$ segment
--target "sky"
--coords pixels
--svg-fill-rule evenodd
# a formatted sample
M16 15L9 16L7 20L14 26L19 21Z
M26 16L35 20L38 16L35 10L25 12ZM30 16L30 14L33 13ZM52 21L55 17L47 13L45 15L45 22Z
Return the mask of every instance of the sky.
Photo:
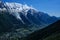
M52 16L55 16L60 17L60 0L1 0L4 2L15 2L23 4L26 4L30 6L32 5L33 7L40 11L48 14Z

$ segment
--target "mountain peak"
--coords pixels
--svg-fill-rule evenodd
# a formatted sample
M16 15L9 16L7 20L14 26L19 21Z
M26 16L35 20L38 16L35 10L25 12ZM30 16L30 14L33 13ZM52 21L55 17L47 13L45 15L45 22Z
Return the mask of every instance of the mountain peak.
M39 24L40 25L40 23L42 23L43 25L42 20L45 22L46 22L44 23L45 24L45 23L51 23L52 22L52 19L54 22L55 18L53 17L53 19L49 15L42 12L40 12L31 6L28 6L27 4L25 4L24 5L19 3L15 3L14 2L13 3L11 2L11 3L5 2L4 4L3 2L0 2L0 11L2 13L2 12L8 12L9 13L9 15L15 16L14 17L22 22L23 24L26 24L27 23L28 24L28 22L30 23L33 23L33 24ZM27 21L29 21L27 22ZM45 18L45 19L44 19ZM40 22L41 21L41 22Z
M34 9L34 8L29 6L26 4L22 5L24 4L16 3L10 3L6 2L5 5L10 9L12 9L9 11L14 12L20 12L24 10L25 12L30 9Z
M31 6L29 6L26 4L17 3L13 2L4 2L4 3L0 1L0 10L4 11L2 10L5 9L9 11L10 13L17 12L22 12L22 11L26 12L31 9L37 10Z

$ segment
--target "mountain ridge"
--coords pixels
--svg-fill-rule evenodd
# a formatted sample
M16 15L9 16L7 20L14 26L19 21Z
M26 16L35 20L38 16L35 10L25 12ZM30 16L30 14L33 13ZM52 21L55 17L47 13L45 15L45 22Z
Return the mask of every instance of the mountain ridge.
M5 40L5 39L8 39L9 40L11 37L13 37L13 39L15 39L15 37L18 37L19 39L28 36L30 34L38 30L43 29L43 28L46 28L48 25L52 24L58 20L60 20L58 18L54 16L50 16L50 15L48 15L47 13L41 12L37 10L35 8L30 7L25 4L24 6L23 4L19 4L19 3L8 3L8 2L7 3L6 2L4 3L3 2L0 2L0 38L2 40L2 39ZM21 7L22 5L23 7ZM18 6L18 5L20 5ZM23 8L23 7L25 7Z
M53 23L59 19L57 17L54 16L49 16L49 15L43 12L39 12L39 11L37 11L37 10L31 7L28 6L26 5L23 5L18 3L8 3L8 2L7 3L0 2L1 5L0 5L0 15L1 15L0 17L1 17L0 19L1 19L0 21L2 20L5 20L6 19L6 22L7 24L4 24L7 25L8 24L8 25L14 26L14 27L18 27L22 25L28 25L29 26L30 25L46 26ZM21 11L21 9L23 10ZM4 18L3 15L4 15ZM7 22L8 19L8 22ZM22 6L24 6L22 7ZM4 23L4 21L3 22ZM19 5L19 6L18 6ZM24 8L23 8L24 7ZM26 11L27 10L27 11ZM3 17L3 18L2 17ZM2 19L1 18L2 18ZM8 23L9 22L9 23ZM15 25L15 26L14 26Z
M42 40L47 37L51 35L60 33L60 20L59 20L54 23L44 28L39 30L32 33L26 37L24 38L27 40Z

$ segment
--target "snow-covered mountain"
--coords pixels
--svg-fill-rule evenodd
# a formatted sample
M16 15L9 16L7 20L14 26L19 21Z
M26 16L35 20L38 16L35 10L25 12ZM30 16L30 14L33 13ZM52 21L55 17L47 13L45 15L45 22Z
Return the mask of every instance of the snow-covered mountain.
M38 23L42 21L42 19L45 21L47 21L48 20L51 21L52 19L50 19L50 16L47 14L45 13L37 11L36 9L25 4L24 5L19 3L8 3L7 1L6 3L2 3L2 2L0 2L0 10L9 12L10 15L12 14L13 16L15 16L17 19L21 20L22 23L25 24L24 20L25 21L25 19L28 20L29 22L33 22L34 23L33 20ZM23 20L23 18L22 17L24 16L26 18ZM21 17L21 16L23 16ZM38 17L38 16L40 16ZM44 17L44 16L46 16ZM35 17L33 18L33 17ZM32 18L30 19L30 18ZM40 19L40 18L42 18ZM46 19L48 19L46 20ZM30 17L31 16L31 17ZM29 17L30 17L30 18ZM43 18L42 17L43 17ZM35 19L34 19L35 18ZM50 19L50 20L49 20Z
M0 31L1 37L0 35L0 40L5 40L14 39L15 37L15 40L18 36L19 40L20 40L20 37L22 40L22 37L25 37L29 34L37 30L44 28L50 24L51 24L58 20L58 18L54 16L50 16L46 13L39 11L33 7L29 6L26 4L15 3L1 2L0 0Z
M31 26L31 25L44 26L51 24L58 20L58 18L54 16L50 16L47 14L43 12L41 12L34 8L25 4L24 5L19 3L12 3L4 2L6 3L0 2L0 26L5 25L3 26L6 27L7 25L7 29L12 27L15 28L13 27L17 28L22 26L25 25ZM1 24L2 24L3 25L1 25ZM8 27L9 26L11 27Z

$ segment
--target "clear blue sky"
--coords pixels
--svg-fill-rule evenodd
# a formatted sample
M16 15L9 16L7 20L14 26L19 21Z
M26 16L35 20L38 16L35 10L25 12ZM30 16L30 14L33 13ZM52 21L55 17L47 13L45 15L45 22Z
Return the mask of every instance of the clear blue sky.
M33 5L32 6L40 11L47 13L50 15L52 15L60 17L60 0L3 0L1 1L12 2L16 2L24 4L25 3L29 5Z

